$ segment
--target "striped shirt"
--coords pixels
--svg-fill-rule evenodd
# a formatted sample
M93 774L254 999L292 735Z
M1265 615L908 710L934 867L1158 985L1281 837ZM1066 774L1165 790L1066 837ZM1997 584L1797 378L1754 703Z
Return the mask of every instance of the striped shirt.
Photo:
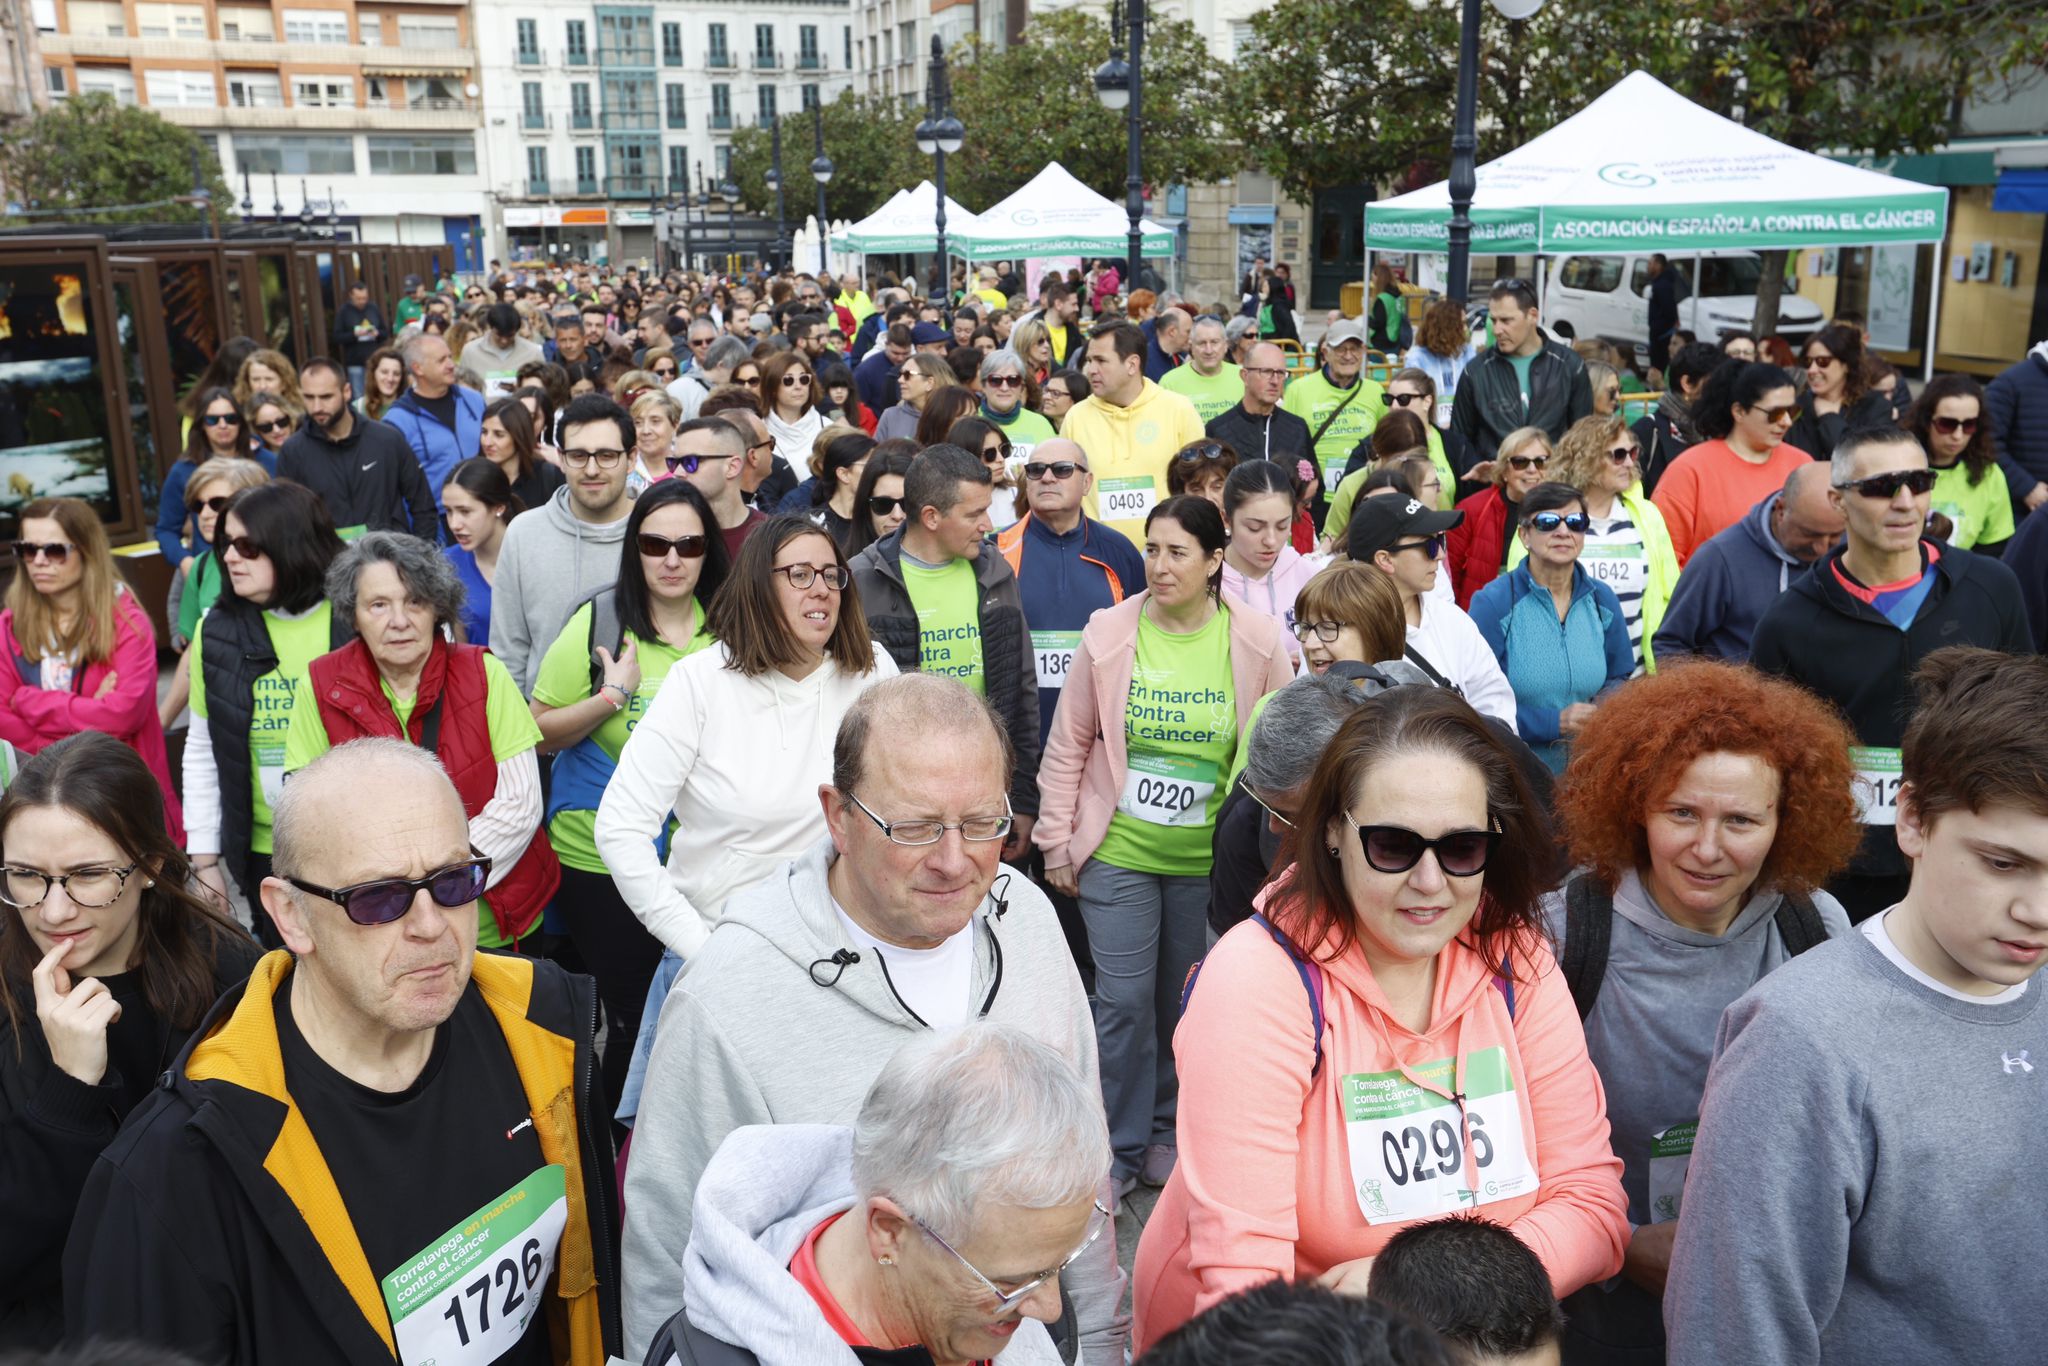
M1637 661L1635 675L1643 674L1643 643L1642 600L1648 584L1649 560L1641 532L1627 514L1626 506L1617 499L1610 517L1592 519L1579 562L1588 574L1609 586L1619 600Z

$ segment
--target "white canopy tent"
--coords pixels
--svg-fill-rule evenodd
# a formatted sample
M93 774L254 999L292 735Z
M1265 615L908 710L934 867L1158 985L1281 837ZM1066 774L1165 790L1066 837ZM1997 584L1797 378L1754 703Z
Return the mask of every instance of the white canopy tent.
M931 253L937 249L935 222L938 198L935 186L927 179L911 190L898 192L887 203L863 220L833 234L832 245L837 250L865 253ZM979 217L947 196L945 205L949 255L960 254L955 245L957 234L974 228Z
M1031 181L979 216L975 225L954 237L949 224L949 243L956 242L959 253L971 261L1078 255L1123 258L1128 250L1129 219L1125 208L1088 188L1057 162L1050 162ZM1142 252L1147 257L1169 257L1174 251L1174 232L1148 220L1141 220Z
M1709 111L1638 69L1582 110L1521 147L1479 167L1471 214L1473 251L1499 254L1723 250L1941 243L1946 233L1948 192L1793 149ZM1451 211L1447 181L1366 206L1366 246L1373 251L1445 252ZM1926 356L1930 373L1942 271L1937 260L1932 282Z

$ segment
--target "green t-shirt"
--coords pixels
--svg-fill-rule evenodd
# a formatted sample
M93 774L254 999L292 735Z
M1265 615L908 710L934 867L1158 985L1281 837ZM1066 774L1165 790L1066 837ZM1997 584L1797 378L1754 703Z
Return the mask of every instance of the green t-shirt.
M1238 742L1230 650L1228 607L1222 607L1199 631L1178 636L1140 616L1133 673L1124 721L1128 754L1125 782L1105 837L1094 856L1120 868L1163 876L1209 876L1214 822L1227 791Z
M223 576L219 560L209 551L203 550L189 561L193 567L186 580L180 603L178 634L188 641L196 640L199 621L218 598L223 584Z
M980 415L1000 428L1011 443L1013 463L1021 464L1038 444L1054 439L1057 433L1052 423L1041 414L1024 407L1020 401L1019 406L1006 415L992 413L984 404Z
M486 719L495 761L501 763L538 745L541 739L539 728L508 670L494 655L483 655L487 684ZM317 759L332 747L311 686L298 687L284 749L284 770L292 773ZM478 946L496 948L509 942L500 934L486 899L478 900ZM379 681L401 729L409 725L417 700L399 703L388 683Z
M1369 465L1355 470L1343 479L1329 495L1328 510L1322 530L1325 537L1343 538L1364 484L1373 472L1373 467ZM1440 435L1435 427L1427 429L1430 459L1435 468L1440 486L1439 505L1442 510L1451 510L1455 504L1456 479L1443 452Z
M714 643L704 624L702 608L693 602L693 632L685 648L679 650L658 638L644 639L628 631L627 637L635 642L642 680L626 704L603 722L589 736L615 763L632 731L636 728L675 662ZM589 639L592 607L587 603L579 608L543 656L534 687L532 700L551 709L574 705L591 697ZM594 844L595 810L565 809L557 813L548 826L550 840L561 863L592 874L609 872Z
M1307 423L1311 436L1322 430L1322 436L1315 444L1315 457L1326 492L1338 484L1353 449L1370 434L1387 409L1382 385L1361 375L1362 390L1351 398L1352 391L1332 385L1321 368L1288 383L1281 406Z
M980 695L985 695L985 678L980 627L978 585L973 561L959 558L940 568L927 568L914 563L906 556L901 563L906 589L919 619L919 671L954 677Z
M1508 359L1516 375L1525 417L1530 408L1531 374L1535 353L1527 355L1510 355Z
M297 681L304 677L312 661L330 650L330 608L324 601L297 619L266 611L263 617L279 666L255 681L249 739L251 757L252 815L250 847L254 853L272 853L272 800L283 782ZM203 636L195 635L190 654L190 706L194 715L203 719L209 716L201 654Z
M1182 365L1168 372L1159 382L1161 387L1189 398L1204 424L1236 405L1244 395L1239 367L1226 362L1215 376L1205 377L1197 372L1191 363Z
M1955 525L1948 542L1965 550L1981 543L1993 544L2013 537L2014 529L2008 484L2003 470L1995 465L1989 468L1977 484L1971 486L1966 466L1960 462L1939 472L1930 500L1930 511L1944 514Z

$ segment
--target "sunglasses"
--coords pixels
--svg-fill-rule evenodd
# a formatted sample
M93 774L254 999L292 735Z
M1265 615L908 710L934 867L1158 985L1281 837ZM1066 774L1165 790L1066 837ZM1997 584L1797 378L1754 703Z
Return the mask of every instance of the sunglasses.
M1387 398L1391 403L1404 406L1412 402L1423 403L1429 403L1429 394L1422 392L1409 392L1407 393L1388 393Z
M671 550L681 559L687 560L701 558L706 554L709 539L703 534L687 535L673 539L642 531L636 535L636 543L640 554L647 557L665 559Z
M812 377L807 373L784 374L780 382L782 387L787 388L808 387L812 381Z
M1048 478L1061 481L1071 478L1080 467L1076 462L1059 461L1057 462L1033 462L1025 464L1023 472L1027 481L1042 481Z
M1440 870L1449 877L1469 877L1482 873L1502 836L1498 831L1457 831L1430 840L1415 832L1399 826L1367 826L1354 823L1368 864L1378 872L1389 874L1406 873L1415 867L1427 851L1435 853Z
M228 504L231 500L231 496L213 496L188 503L188 510L195 514L203 510L218 514L224 512Z
M703 462L711 458L695 455L682 456L670 455L663 458L670 474L696 474Z
M1445 537L1441 534L1436 534L1418 540L1394 543L1387 548L1390 554L1397 554L1403 551L1420 550L1431 560L1439 558L1443 552Z
M1838 358L1830 356L1822 357L1809 357L1805 359L1804 366L1809 369L1818 368L1824 369L1838 363Z
M871 513L876 516L887 516L894 513L904 500L899 497L880 495L871 495L868 501Z
M995 463L1009 459L1011 452L1010 442L1004 441L997 445L983 450L981 454L984 463Z
M241 560L250 561L263 557L266 552L247 535L230 538L225 544L225 548L233 551Z
M254 423L254 429L260 433L269 433L279 431L289 431L293 424L289 418L281 418L266 422L258 422Z
M337 903L353 923L367 927L387 924L402 918L409 910L417 893L423 890L442 908L456 909L471 905L482 895L493 861L488 856L479 856L468 861L438 870L418 879L382 879L329 889L291 876L283 879L300 891Z
M1893 471L1836 486L1864 497L1889 501L1895 499L1899 490L1904 488L1916 496L1927 494L1933 489L1938 477L1936 470L1924 469Z
M997 375L989 377L983 381L985 387L1006 389L1011 388L1021 387L1023 383L1021 376L1009 375Z
M1224 447L1219 442L1203 442L1191 445L1178 452L1177 458L1182 461L1192 462L1223 457Z
M651 372L658 377L669 379L675 378L678 373L676 368L668 366L658 366Z
M53 565L66 563L73 547L66 543L37 543L26 541L16 541L13 545L14 554L24 563L32 562L38 558L47 558Z
M921 372L916 370L907 370L901 372L898 377L899 383L908 382L914 379L921 378Z
M1944 434L1953 434L1959 431L1965 435L1973 435L1978 427L1978 418L1964 419L1938 416L1931 419L1933 429Z
M242 425L242 419L236 414L206 414L202 419L204 425L210 427L224 425Z
M1534 514L1527 519L1529 525L1538 532L1549 533L1564 529L1575 534L1584 534L1589 528L1589 518L1583 513L1565 514L1547 511Z
M1511 468L1519 471L1533 468L1540 470L1547 466L1548 457L1542 456L1509 456L1508 461Z
M1765 408L1757 408L1752 410L1762 416L1767 422L1776 423L1794 420L1798 413L1797 404Z
M745 386L758 386L762 377L757 373L752 375L738 375L734 377L734 382Z
M1616 465L1625 465L1636 459L1637 447L1625 447L1611 448L1608 452L1609 460Z

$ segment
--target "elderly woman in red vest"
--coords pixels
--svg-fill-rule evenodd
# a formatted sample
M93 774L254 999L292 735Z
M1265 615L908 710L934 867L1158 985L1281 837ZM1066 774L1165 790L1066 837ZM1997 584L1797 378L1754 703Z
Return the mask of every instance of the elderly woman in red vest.
M560 880L559 864L541 824L543 808L536 753L542 735L508 670L481 646L450 644L446 630L458 617L464 590L450 563L427 541L401 533L371 532L354 541L333 563L327 575L327 593L338 618L353 622L357 639L311 662L307 683L297 688L284 760L287 774L311 762L333 745L368 736L403 738L436 754L464 800L473 848L493 861L479 913L478 947L513 948L535 929Z

